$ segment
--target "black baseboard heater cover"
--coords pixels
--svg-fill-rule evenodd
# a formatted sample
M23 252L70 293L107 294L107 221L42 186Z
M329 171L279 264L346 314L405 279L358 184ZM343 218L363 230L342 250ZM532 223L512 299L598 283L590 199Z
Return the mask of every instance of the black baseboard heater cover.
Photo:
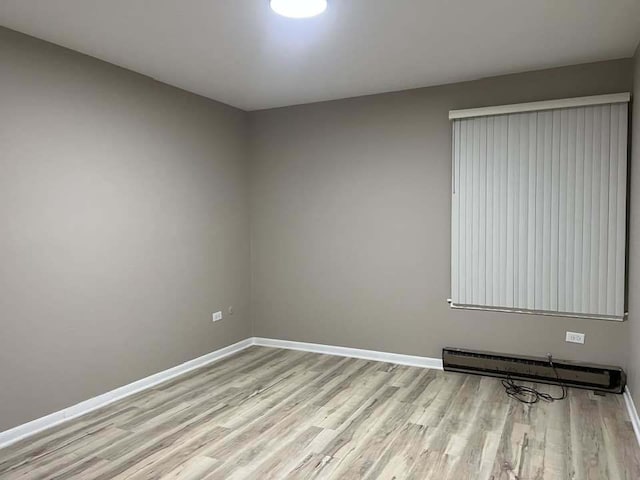
M498 353L452 348L443 348L443 366L445 371L492 376L502 378L509 376L514 379L552 384L559 384L554 371L546 357L538 357L520 356ZM623 393L626 383L626 373L619 367L608 366L566 361L553 358L559 380L567 386L614 393Z

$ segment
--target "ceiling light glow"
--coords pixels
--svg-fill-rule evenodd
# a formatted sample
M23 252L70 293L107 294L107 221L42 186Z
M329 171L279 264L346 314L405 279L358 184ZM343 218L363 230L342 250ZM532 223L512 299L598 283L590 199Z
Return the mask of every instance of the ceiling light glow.
M280 15L291 18L307 18L319 15L325 11L327 7L327 0L270 0L270 5L272 10Z

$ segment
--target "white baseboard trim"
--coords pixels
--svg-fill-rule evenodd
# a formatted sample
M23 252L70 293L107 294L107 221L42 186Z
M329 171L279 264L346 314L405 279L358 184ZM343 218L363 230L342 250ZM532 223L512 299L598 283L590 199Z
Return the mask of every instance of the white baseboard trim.
M216 361L250 347L254 344L253 338L249 338L184 363L105 393L72 406L10 429L0 433L0 448L8 446L23 439L47 429L85 414L121 399L152 387L165 381Z
M363 359L433 369L442 369L442 359L335 346L256 337L251 337L179 365L84 401L72 406L10 429L0 433L0 449L43 431L83 415L178 376L216 361L245 349L253 345L303 351ZM638 435L638 418L636 413L634 427Z
M280 348L348 357L399 364L418 367L443 370L442 359L437 358L409 355L353 348L310 343L273 339L258 337L254 337L254 344L260 346Z
M640 418L628 387L626 387L623 395L624 395L625 402L627 409L638 443L640 444Z

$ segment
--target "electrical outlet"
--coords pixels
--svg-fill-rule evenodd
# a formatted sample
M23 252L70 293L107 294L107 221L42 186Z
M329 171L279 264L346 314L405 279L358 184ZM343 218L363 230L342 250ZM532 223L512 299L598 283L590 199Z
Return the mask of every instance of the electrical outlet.
M222 313L223 312L219 311L212 314L212 321L215 322L222 320Z
M579 333L566 331L566 342L582 344L586 343L585 342L585 334L583 333Z

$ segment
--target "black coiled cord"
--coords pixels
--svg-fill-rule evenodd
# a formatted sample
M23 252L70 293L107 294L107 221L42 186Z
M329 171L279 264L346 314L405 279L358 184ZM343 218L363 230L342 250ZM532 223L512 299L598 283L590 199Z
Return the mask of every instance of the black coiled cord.
M549 363L555 374L556 378L562 389L562 395L558 397L539 391L531 387L527 387L522 385L517 385L508 374L507 379L503 379L502 383L508 396L526 404L534 404L540 401L551 402L565 399L567 396L567 389L563 382L560 381L558 373L550 355L548 355Z

